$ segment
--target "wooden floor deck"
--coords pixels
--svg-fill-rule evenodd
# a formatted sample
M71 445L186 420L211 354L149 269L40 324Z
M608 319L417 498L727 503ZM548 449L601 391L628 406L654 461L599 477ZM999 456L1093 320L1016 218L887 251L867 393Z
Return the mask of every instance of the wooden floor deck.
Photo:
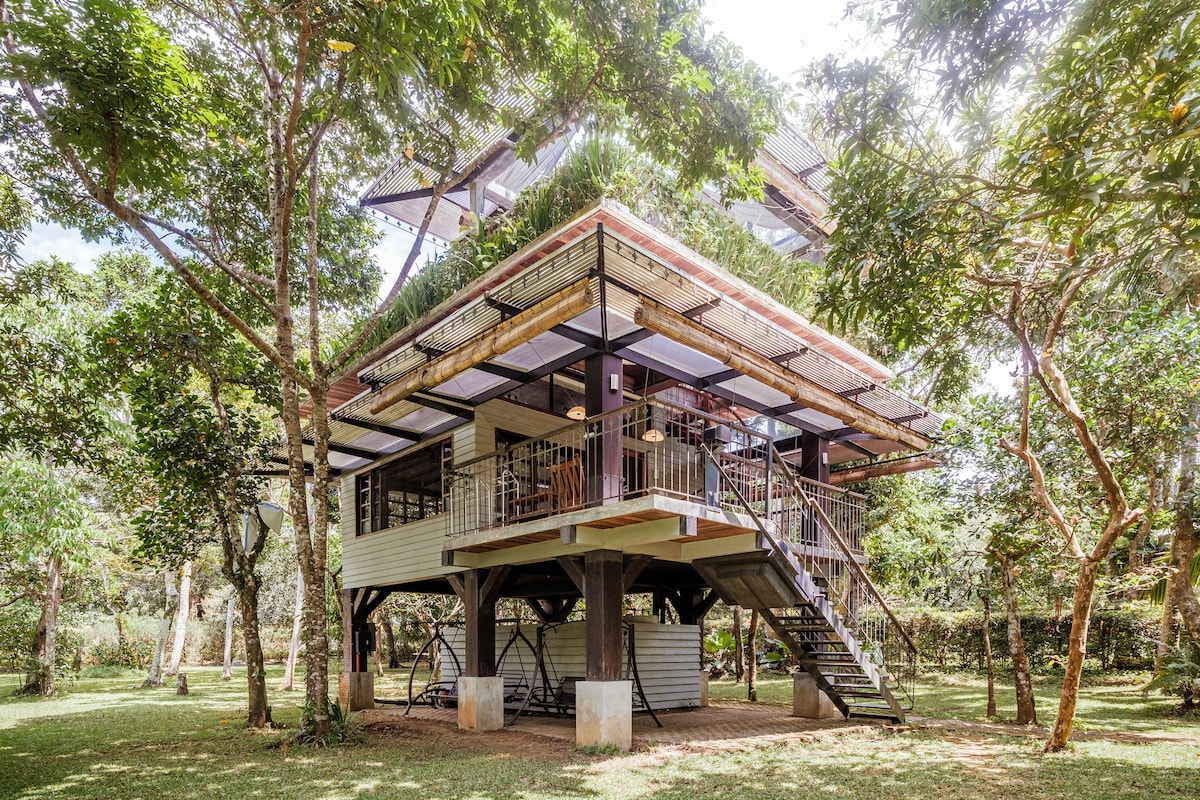
M482 553L561 539L563 528L582 528L609 531L651 521L675 518L695 518L695 533L667 539L664 541L695 542L747 534L758 530L755 521L749 516L706 506L700 503L656 494L648 494L641 497L519 521L482 531L474 531L448 536L444 550L470 553Z

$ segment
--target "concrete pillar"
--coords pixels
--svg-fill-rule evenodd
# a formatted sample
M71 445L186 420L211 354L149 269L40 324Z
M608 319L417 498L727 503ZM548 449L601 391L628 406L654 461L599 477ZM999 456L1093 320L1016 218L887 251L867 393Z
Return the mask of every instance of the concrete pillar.
M576 743L581 747L614 748L624 751L630 750L632 742L632 681L619 680L615 681L584 681L576 684Z
M458 690L457 710L459 727L466 730L489 731L502 729L504 725L504 678L499 676L489 677L474 677L460 676L457 686Z
M813 719L828 719L839 718L843 716L827 695L819 688L811 675L806 672L798 672L793 674L793 712L792 716Z
M699 672L699 707L704 708L709 706L709 675L708 670L702 668Z

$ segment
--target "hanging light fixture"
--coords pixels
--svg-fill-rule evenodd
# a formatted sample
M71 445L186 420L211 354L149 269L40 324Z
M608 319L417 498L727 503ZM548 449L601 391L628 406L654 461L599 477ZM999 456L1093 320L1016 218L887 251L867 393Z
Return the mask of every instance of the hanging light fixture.
M581 405L575 405L566 411L566 415L569 419L576 420L583 420L587 418L586 409Z
M646 420L647 428L640 437L643 441L654 444L662 442L665 438L665 434L654 426L654 413L652 405L646 405ZM648 384L649 371L647 368L647 386Z

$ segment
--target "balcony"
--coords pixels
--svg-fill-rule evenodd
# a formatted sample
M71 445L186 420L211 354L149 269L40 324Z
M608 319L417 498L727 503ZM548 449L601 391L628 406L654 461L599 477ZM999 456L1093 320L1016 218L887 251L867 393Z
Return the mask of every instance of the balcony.
M455 466L448 477L449 524L447 549L462 550L515 546L556 537L561 527L572 525L609 528L668 517L694 518L695 529L685 533L694 540L757 532L761 526L807 550L828 551L827 535L808 509L795 501L789 480L797 480L839 528L855 557L861 556L864 496L830 485L781 475L766 433L696 410L651 398L566 426L541 437L503 448Z

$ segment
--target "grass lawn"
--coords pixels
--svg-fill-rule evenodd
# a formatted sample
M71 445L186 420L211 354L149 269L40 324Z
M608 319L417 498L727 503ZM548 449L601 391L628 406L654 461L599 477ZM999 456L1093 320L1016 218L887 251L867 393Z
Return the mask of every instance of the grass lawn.
M241 730L242 684L219 682L217 669L188 669L191 695L177 698L173 689L133 689L141 675L77 681L68 695L50 700L10 697L14 676L0 676L0 796L3 800L121 798L301 798L321 800L348 798L484 798L534 800L561 798L633 798L659 800L690 798L793 799L819 792L834 798L1060 798L1195 797L1200 783L1200 740L1132 742L1101 740L1080 741L1071 752L1052 756L1040 754L1041 739L948 729L886 730L724 751L655 748L624 756L589 754L515 731L481 736L444 727L419 733L405 728L369 735L364 744L327 750L270 747L284 735ZM1086 689L1083 713L1092 731L1200 733L1200 725L1161 716L1165 702L1143 703L1133 684L1103 684ZM953 676L925 682L919 713L977 720L983 683L974 677ZM272 692L276 719L293 726L299 718L300 694ZM764 679L760 696L780 702L791 688L786 679ZM712 697L730 697L742 688L714 682Z
M1200 735L1200 718L1181 719L1170 714L1176 700L1154 693L1143 697L1140 689L1149 679L1149 675L1117 673L1085 677L1076 712L1076 729L1086 731L1166 733L1185 735ZM982 722L1010 722L1016 718L1015 699L1010 677L999 675L996 682L997 718L986 717L986 680L980 675L928 673L920 676L916 690L916 704L912 714L922 717ZM1055 719L1063 680L1056 676L1034 676L1034 690L1038 721L1048 727ZM787 706L792 703L792 678L771 673L757 681L759 702ZM727 701L746 702L746 686L723 680L710 682L710 698Z

